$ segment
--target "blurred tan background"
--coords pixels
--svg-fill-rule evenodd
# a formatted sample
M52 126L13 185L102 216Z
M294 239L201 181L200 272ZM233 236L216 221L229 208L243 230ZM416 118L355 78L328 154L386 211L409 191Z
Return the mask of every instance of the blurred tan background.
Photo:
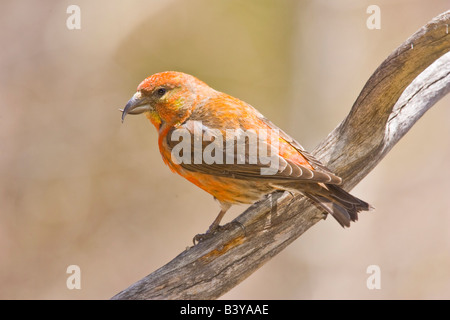
M205 231L218 212L218 206L208 194L171 172L162 162L157 147L157 133L145 117L128 117L122 125L119 111L135 91L140 81L155 72L175 70L193 74L217 89L246 100L311 150L344 118L368 78L379 64L399 45L429 20L450 8L448 0L376 0L381 9L381 30L368 30L366 9L373 1L350 0L330 1L205 1L98 1L0 1L0 272L0 299L107 299L169 261L188 246L195 234ZM377 207L374 212L361 214L359 222L345 231L331 218L321 222L224 297L230 299L412 299L450 298L450 99L448 95L428 112L378 166L352 192ZM66 26L67 8L72 3L81 7L81 30L69 30ZM81 267L81 290L68 290L66 268L73 263ZM369 290L366 286L368 265L378 265L381 270L381 290ZM228 222L242 211L244 207L236 207L225 217Z

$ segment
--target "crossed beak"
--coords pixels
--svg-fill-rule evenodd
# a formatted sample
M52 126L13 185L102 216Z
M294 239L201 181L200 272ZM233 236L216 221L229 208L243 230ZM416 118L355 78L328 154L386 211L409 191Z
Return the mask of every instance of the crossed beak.
M140 114L146 111L149 111L151 107L147 100L142 95L138 90L128 102L123 110L119 109L122 113L122 122L123 122L127 114Z

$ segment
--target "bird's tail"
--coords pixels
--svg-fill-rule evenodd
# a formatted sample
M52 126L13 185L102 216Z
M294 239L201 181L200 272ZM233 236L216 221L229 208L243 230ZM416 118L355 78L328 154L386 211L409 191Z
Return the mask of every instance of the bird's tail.
M317 205L333 216L339 223L343 227L349 227L351 221L358 221L358 212L363 211L368 211L374 209L371 205L364 201L352 195L341 188L339 186L327 184L313 184L308 188L303 193L308 197Z

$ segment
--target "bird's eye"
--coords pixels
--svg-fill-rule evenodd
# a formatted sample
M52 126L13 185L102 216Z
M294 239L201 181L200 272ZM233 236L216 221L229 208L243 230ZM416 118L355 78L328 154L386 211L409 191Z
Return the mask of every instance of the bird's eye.
M167 90L164 88L158 88L156 92L159 97L161 97L165 94Z

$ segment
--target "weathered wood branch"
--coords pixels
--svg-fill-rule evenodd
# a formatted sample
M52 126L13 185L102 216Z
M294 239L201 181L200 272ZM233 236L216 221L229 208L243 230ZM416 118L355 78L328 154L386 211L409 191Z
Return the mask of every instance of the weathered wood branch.
M344 179L344 188L349 190L365 177L406 133L422 115L442 97L450 91L450 10L436 17L408 39L385 60L368 80L347 117L314 151L314 155ZM324 218L324 213L302 196L293 196L288 193L276 193L252 206L237 218L214 236L183 252L167 264L116 295L112 299L213 299L221 296L246 278L316 223Z

